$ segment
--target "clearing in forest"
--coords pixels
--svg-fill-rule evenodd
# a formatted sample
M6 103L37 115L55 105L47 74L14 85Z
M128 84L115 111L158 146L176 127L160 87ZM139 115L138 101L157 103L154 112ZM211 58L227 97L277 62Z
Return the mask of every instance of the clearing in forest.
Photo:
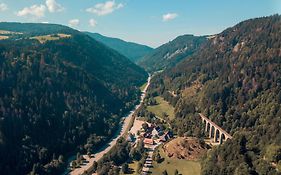
M164 118L163 114L166 113L169 117L170 120L173 120L175 116L174 113L174 107L171 105L161 97L159 96L155 97L154 97L157 103L156 105L148 106L147 105L147 110L155 114L155 115L164 119Z
M195 161L191 160L181 159L170 157L168 157L164 150L162 146L158 147L159 153L162 159L162 162L160 163L155 162L157 161L153 161L153 168L150 169L151 174L156 175L162 175L162 171L163 173L165 170L169 173L167 174L174 174L177 169L179 173L179 174L186 175L200 175L201 171L201 166L199 161ZM156 150L154 154L157 154L157 150Z
M41 44L43 44L48 41L58 40L64 38L70 38L71 36L72 35L64 34L54 34L52 35L45 35L32 37L29 39L34 39L38 40Z

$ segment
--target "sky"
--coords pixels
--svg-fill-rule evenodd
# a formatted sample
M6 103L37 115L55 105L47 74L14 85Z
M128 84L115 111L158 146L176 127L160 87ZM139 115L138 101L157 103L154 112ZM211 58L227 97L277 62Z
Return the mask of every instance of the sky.
M19 22L53 23L66 25L82 31L96 32L108 36L147 45L155 48L183 34L206 35L216 34L221 32L225 29L247 19L277 14L281 14L281 0L0 0L0 21Z

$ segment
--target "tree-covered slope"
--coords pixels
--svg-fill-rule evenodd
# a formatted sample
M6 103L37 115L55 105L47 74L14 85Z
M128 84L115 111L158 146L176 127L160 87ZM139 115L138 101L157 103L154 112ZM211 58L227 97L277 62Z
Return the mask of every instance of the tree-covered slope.
M26 174L31 172L38 174L59 174L65 165L66 158L77 151L85 153L95 151L114 133L121 118L138 100L139 86L145 82L147 75L145 71L134 64L125 57L101 44L84 34L67 27L54 25L7 23L0 23L0 30L18 32L8 34L10 38L0 41L0 172L4 174ZM41 43L35 38L39 35L47 38ZM67 34L71 37L59 38L58 33ZM30 30L25 28L30 26Z
M169 42L163 45L144 56L143 58L138 61L138 64L143 67L149 72L153 72L173 67L174 66L183 59L189 56L190 56L200 48L201 44L205 42L206 41L206 37L202 36L184 35L178 37L172 41Z
M153 50L153 48L143 45L131 42L129 42L116 38L107 37L97 33L84 32L88 35L98 41L113 49L117 51L131 60L131 61L136 62L140 59L145 55L149 53Z
M204 128L200 125L200 121L197 113L202 112L209 116L213 121L233 135L233 139L214 149L206 158L202 166L203 170L202 174L210 175L227 174L280 174L281 156L281 82L281 17L277 15L273 16L248 20L226 30L210 39L200 50L190 58L183 61L173 68L168 70L154 78L152 85L151 94L159 93L176 106L176 118L173 123L174 128L179 134L188 133L186 134L202 137Z
M33 35L42 35L46 34L63 33L77 33L77 31L65 26L56 24L52 24L36 23L19 23L13 22L15 23L9 22L0 22L0 29L6 31L10 31L24 34L24 36Z

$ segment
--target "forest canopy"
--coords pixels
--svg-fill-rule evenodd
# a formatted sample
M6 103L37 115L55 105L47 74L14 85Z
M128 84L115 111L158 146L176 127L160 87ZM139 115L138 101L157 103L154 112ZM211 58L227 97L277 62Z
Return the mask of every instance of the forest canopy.
M105 141L111 137L118 126L120 120L139 100L140 91L138 87L146 81L147 73L123 56L86 35L70 28L58 25L6 23L0 23L0 29L17 32L10 35L9 39L0 41L0 172L4 174L59 174L64 170L67 158L72 154L92 152L99 148ZM57 37L59 33L71 35L70 37L47 41L42 43L30 37L50 35Z
M280 151L281 139L281 78L281 18L278 14L273 16L253 19L242 22L235 26L227 29L221 33L208 39L208 42L204 43L200 51L196 52L189 58L182 61L174 67L169 69L157 75L153 80L150 89L150 95L161 95L172 104L175 106L176 118L173 123L174 130L180 134L186 134L191 136L204 137L204 130L198 117L198 112L202 112L217 124L233 135L233 139L213 150L203 163L203 174L209 175L226 174L278 174L276 168L281 165L281 155Z

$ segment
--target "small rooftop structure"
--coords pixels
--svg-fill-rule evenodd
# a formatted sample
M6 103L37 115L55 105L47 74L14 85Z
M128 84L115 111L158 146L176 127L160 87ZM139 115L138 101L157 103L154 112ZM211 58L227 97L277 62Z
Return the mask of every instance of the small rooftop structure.
M172 138L173 138L173 133L171 131L167 131L162 137L161 135L160 141L165 142Z
M143 142L145 143L143 144L154 145L154 140L153 139L145 138Z

